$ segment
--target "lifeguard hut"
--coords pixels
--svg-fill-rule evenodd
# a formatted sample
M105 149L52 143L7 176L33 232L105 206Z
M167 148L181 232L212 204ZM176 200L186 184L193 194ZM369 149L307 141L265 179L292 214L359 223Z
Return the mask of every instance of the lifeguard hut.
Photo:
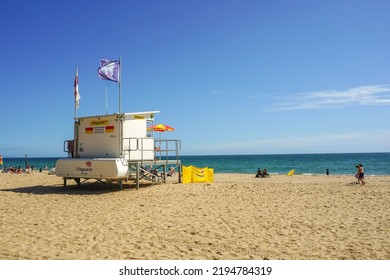
M166 182L167 166L174 167L177 171L178 182L181 182L181 162L179 156L181 142L177 140L154 139L153 132L147 129L153 125L154 117L160 111L151 111L150 112L120 113L108 115L76 117L74 123L74 139L64 141L64 152L68 153L68 158L57 160L55 174L64 179L64 187L69 179L73 179L79 185L88 180L94 180L106 183L117 181L122 188L122 181L135 180L137 190L141 179L149 180L151 183Z

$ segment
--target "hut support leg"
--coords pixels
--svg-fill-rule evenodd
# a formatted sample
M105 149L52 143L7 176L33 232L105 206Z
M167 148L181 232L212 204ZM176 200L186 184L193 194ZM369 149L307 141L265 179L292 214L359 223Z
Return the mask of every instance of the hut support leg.
M139 187L139 173L140 171L139 164L137 161L136 166L136 188L138 191Z

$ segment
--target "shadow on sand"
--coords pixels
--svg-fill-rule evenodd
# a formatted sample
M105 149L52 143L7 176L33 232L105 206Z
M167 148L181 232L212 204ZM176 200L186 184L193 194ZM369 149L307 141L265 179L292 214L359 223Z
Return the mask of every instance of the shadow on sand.
M110 184L98 182L92 183L86 183L79 185L75 184L64 187L62 184L60 185L45 186L41 185L25 187L13 188L0 190L0 191L9 192L31 194L42 195L55 194L78 195L98 195L120 191L136 191L136 185L131 183L125 183L121 186L115 183ZM153 185L149 183L140 183L139 188L143 188L152 187Z

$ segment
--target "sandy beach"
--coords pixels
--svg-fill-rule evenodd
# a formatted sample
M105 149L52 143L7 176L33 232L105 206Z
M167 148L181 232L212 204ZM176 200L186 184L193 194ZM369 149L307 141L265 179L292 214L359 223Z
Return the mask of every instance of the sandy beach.
M356 185L352 176L322 175L295 175L291 177L284 175L273 175L269 178L256 178L252 175L240 174L215 174L215 183L179 184L176 179L160 185L144 185L138 190L129 182L122 191L116 186L92 185L63 187L61 178L45 173L28 174L0 174L0 260L48 259L93 260L117 259L163 260L183 259L218 260L244 259L300 260L390 259L390 176L378 176L366 177L366 186Z

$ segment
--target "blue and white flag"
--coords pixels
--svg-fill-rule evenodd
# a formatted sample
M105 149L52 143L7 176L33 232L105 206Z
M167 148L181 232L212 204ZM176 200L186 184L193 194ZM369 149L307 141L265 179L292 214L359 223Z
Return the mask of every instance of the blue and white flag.
M120 64L119 60L113 61L105 59L101 59L100 62L100 66L97 73L99 79L108 80L116 82L119 82L119 70Z

